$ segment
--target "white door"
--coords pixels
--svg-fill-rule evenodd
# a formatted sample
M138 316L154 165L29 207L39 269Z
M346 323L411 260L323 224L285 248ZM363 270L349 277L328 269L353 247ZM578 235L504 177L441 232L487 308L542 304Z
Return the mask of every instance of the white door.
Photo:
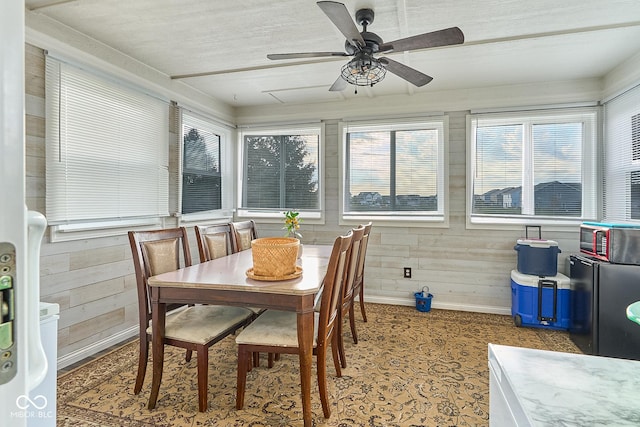
M24 106L25 91L24 82L25 6L23 0L1 0L0 5L0 99L0 425L26 426L28 418L37 412L43 403L29 397L29 391L41 382L47 371L46 358L40 341L38 308L39 304L39 243L35 254L29 250L27 234L29 225L25 203L25 153ZM40 229L47 223L42 216L35 215L35 228Z

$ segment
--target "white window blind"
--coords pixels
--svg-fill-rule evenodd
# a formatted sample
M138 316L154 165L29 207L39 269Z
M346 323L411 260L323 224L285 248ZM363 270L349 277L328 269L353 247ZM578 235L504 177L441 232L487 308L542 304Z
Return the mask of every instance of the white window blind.
M595 165L596 131L596 113L594 109L575 111L557 111L478 115L472 116L470 130L471 145L470 180L472 193L470 198L472 222L490 222L492 217L508 218L593 219L596 215L596 181Z
M259 216L261 211L266 215L276 214L281 217L281 211L292 210L301 211L302 216L309 218L319 218L321 213L321 163L320 145L322 128L318 126L303 127L305 128L250 130L246 130L241 133L243 171L240 215Z
M375 123L354 123L344 127L345 159L343 179L344 185L343 216L347 218L371 217L389 219L401 219L409 217L415 220L442 220L444 215L446 192L444 182L444 121L438 121L385 124Z
M640 85L605 103L604 177L604 199L603 204L605 221L620 222L635 222L640 221Z
M46 100L47 118L46 141L46 213L50 224L104 223L168 215L168 158L169 104L126 85L47 56L46 61Z

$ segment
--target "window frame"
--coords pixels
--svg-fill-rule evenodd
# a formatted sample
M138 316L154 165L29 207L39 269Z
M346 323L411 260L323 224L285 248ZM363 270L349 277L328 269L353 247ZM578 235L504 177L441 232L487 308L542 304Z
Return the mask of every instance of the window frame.
M238 170L236 204L236 219L258 219L265 222L280 222L286 209L263 209L243 207L244 184L247 171L245 163L245 151L244 136L250 136L270 135L285 136L309 134L318 136L318 164L317 168L318 178L318 198L319 208L315 210L302 209L297 211L307 224L324 224L325 216L325 190L324 175L325 153L325 126L324 122L294 125L269 125L257 127L248 127L238 130L237 165Z
M369 120L347 121L339 122L339 166L340 170L339 197L339 216L341 225L351 225L366 221L373 221L380 226L406 226L449 228L449 220L449 116L443 115L426 116L418 118L402 118L391 120ZM348 167L347 134L351 132L394 131L403 131L433 129L438 129L438 160L437 181L438 209L432 213L428 211L388 211L384 212L364 211L345 212L345 203Z
M555 226L568 230L584 221L597 220L600 206L597 196L600 188L601 176L597 155L600 137L600 110L596 107L577 107L575 108L550 108L543 110L524 110L490 113L472 113L467 115L467 135L466 140L467 162L466 219L468 228L493 228L497 226L519 228L523 225L540 225ZM534 184L524 171L531 165L533 153L531 147L534 142L525 136L527 126L556 123L583 122L581 178L582 204L582 215L577 217L543 216L532 214L509 215L501 214L473 214L475 163L476 126L479 120L484 124L504 125L513 124L524 124L523 138L528 145L523 146L523 175L522 179L523 205L525 201L525 194L530 194L527 203L533 202ZM524 185L532 187L525 190Z
M178 190L178 209L180 213L180 224L186 225L203 221L216 220L228 221L233 217L234 168L232 138L232 133L231 129L215 119L184 106L179 106L178 147L179 155L177 180ZM182 213L183 187L184 159L184 132L183 127L184 123L183 114L190 115L198 121L208 124L206 130L220 137L220 166L221 188L221 209L196 212L186 214Z

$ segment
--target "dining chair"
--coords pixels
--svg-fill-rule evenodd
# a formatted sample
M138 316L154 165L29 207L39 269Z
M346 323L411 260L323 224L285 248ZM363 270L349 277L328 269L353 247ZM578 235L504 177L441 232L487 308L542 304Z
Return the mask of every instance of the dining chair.
M372 222L362 225L365 229L365 230L362 242L362 247L359 256L357 272L354 283L354 296L358 294L360 309L364 322L367 322L364 300L364 283L365 261L369 239L372 226ZM353 334L354 343L357 343L357 335ZM355 297L354 299L354 305L355 303Z
M196 225L194 228L198 245L200 260L201 263L226 256L238 251L234 251L234 240L233 236L234 232L230 224L219 224L215 225L203 226ZM253 312L253 321L259 315L265 311L265 309L256 307L245 307ZM259 354L255 353L253 359L253 366L259 366ZM273 367L273 356L269 354L268 361L268 366Z
M200 413L207 410L208 364L208 348L252 321L252 311L241 307L209 305L187 305L180 303L166 305L168 313L166 318L164 344L186 349L186 362L190 361L193 350L197 352L198 403ZM133 394L140 394L145 377L150 343L152 339L151 319L152 315L148 277L179 269L181 258L185 267L192 264L185 227L147 231L129 231L128 235L132 252L137 284L139 316L139 338L140 344L138 370Z
M251 241L257 238L257 234L255 222L252 220L246 220L248 221L234 222L230 223L233 240L233 249L234 253L246 250L251 248Z
M347 367L344 345L343 332L344 319L349 315L349 321L352 334L355 343L357 343L357 336L355 324L354 307L354 285L362 244L365 228L362 226L350 230L351 237L352 237L348 260L347 273L342 289L339 313L338 330L338 346L342 369Z
M338 350L337 332L342 284L347 273L348 257L351 240L351 235L346 236L338 236L335 240L324 280L324 286L320 312L314 312L314 329L313 352L316 358L318 384L320 397L325 418L330 418L330 410L327 393L326 356L329 344L332 348L332 354L337 376L341 377L341 371ZM238 347L238 360L236 410L242 409L244 405L244 399L246 384L247 364L249 355L257 350L261 352L299 354L299 347L297 329L297 313L288 311L268 310L237 335L236 340Z
M198 245L200 263L229 255L233 252L233 240L231 226L228 224L218 224L214 225L204 226L195 225L194 229Z

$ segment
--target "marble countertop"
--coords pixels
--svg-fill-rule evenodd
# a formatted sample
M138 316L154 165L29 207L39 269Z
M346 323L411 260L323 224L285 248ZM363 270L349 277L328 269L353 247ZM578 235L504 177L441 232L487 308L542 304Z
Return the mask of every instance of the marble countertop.
M640 426L640 361L538 350L489 344L489 362L503 384L507 380L531 426L617 426Z

